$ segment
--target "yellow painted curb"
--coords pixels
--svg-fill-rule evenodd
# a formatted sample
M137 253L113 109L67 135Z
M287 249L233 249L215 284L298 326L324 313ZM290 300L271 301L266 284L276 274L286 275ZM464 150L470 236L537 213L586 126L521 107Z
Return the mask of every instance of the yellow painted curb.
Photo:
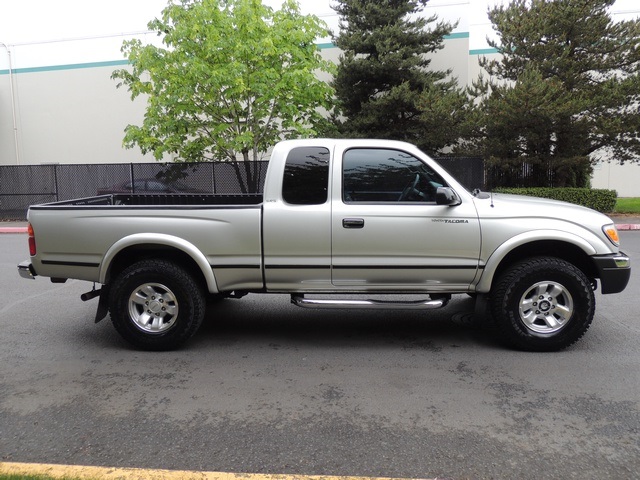
M323 476L290 475L278 474L258 474L215 472L182 471L174 470L152 470L133 468L120 468L43 464L0 462L0 473L18 475L44 475L55 478L90 480L186 480L194 479L203 480L402 480L397 479L370 477Z

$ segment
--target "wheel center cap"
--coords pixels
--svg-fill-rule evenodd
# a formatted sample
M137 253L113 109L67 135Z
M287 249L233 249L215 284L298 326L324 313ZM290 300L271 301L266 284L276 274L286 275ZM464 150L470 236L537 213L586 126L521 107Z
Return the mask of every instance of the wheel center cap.
M157 313L160 312L162 307L161 303L155 300L149 303L149 311L150 309L153 313Z
M544 301L540 303L539 308L541 310L546 312L546 311L550 310L551 306L551 305L548 301Z

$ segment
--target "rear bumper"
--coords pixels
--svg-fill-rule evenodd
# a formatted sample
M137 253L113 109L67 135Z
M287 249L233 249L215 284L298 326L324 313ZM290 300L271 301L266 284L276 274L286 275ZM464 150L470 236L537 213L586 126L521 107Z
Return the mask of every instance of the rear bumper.
M34 279L37 275L34 269L33 270L33 265L28 261L23 261L25 262L21 262L18 266L18 272L22 278L30 279Z
M622 252L617 253L619 254L615 254L593 257L600 281L601 285L601 293L606 294L619 293L625 289L630 278L630 274L631 270L629 257Z

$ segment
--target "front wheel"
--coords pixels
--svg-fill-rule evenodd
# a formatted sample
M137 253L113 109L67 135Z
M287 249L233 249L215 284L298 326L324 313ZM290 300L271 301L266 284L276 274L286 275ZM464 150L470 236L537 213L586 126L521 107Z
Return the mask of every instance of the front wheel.
M122 337L134 346L146 350L170 350L176 348L193 336L201 325L205 311L205 297L201 287L188 272L176 264L162 260L146 260L134 264L123 271L110 286L109 307L113 325Z
M569 262L553 257L536 257L517 263L505 271L498 279L491 294L491 308L492 316L503 339L516 348L531 351L556 351L568 347L580 339L588 329L594 317L595 305L595 296L590 282L582 271Z

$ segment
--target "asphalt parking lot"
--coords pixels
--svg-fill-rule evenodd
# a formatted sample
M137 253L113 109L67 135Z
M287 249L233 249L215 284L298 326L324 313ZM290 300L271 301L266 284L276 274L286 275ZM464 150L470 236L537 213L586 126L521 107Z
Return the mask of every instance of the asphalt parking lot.
M181 351L162 353L135 352L120 340L108 321L93 325L96 301L82 303L78 296L92 287L90 283L73 281L58 286L41 277L32 282L18 278L15 265L27 257L25 236L9 233L0 239L0 461L285 474L381 476L424 478L498 478L543 479L638 478L640 462L640 269L634 269L628 289L620 295L597 296L596 320L584 339L564 352L537 354L508 350L494 340L490 330L468 323L471 300L462 296L445 309L430 313L404 312L306 311L290 305L287 296L249 296L240 300L228 300L210 311L202 331ZM640 232L621 232L624 251L640 266Z

